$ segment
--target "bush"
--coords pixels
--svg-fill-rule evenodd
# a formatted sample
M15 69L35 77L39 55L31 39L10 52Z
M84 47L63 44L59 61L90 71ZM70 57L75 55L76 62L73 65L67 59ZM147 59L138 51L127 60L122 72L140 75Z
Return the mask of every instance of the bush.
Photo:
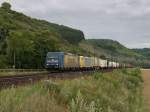
M94 79L98 80L98 79L102 78L103 74L101 73L94 73L93 76Z

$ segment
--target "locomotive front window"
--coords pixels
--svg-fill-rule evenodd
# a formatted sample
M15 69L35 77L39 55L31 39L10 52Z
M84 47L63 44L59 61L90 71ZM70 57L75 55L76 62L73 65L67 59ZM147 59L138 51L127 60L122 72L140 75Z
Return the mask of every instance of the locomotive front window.
M50 57L46 60L49 62L59 63L58 62L58 58Z

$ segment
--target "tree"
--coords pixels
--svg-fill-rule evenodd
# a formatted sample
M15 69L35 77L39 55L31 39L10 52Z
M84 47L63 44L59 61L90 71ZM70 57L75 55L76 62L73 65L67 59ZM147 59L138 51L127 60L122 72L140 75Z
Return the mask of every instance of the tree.
M11 10L11 5L9 3L5 2L3 3L2 4L2 8L6 10Z
M8 37L9 31L7 29L3 28L0 27L0 42L2 42L5 38L6 40L7 35Z
M34 51L33 47L34 47L32 40L29 38L32 38L32 34L30 32L22 31L23 32L19 31L14 31L16 32L11 32L9 38L7 40L8 47L7 48L7 53L9 62L11 66L15 65L16 68L29 68L33 67L31 65L33 64L32 61L34 57L33 56Z
M101 55L100 58L102 59L106 59L106 56L105 55Z

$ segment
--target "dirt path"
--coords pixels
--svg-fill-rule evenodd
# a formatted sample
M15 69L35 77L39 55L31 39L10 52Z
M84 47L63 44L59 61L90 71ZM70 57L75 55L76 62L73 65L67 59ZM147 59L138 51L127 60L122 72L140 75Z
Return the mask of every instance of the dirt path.
M146 106L146 110L148 110L145 112L150 112L150 69L146 69L148 70L142 70L143 77L144 81L144 94Z

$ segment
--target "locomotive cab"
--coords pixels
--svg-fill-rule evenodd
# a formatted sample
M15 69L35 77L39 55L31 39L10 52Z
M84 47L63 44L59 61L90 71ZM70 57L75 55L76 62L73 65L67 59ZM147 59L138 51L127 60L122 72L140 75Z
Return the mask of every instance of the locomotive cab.
M57 68L58 66L58 62L59 62L58 58L54 57L48 57L46 62L46 66L49 66L51 68Z
M47 55L45 65L47 69L57 69L61 67L62 63L63 53L61 52L48 52Z

